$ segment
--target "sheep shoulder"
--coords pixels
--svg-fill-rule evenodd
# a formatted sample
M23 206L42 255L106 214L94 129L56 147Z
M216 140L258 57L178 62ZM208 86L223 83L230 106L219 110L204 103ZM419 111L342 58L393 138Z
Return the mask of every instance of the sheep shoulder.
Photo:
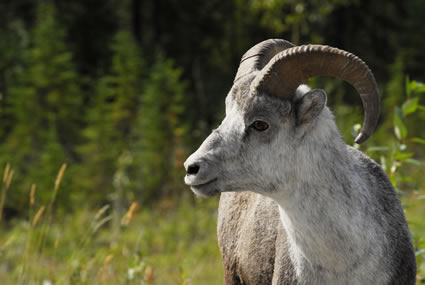
M387 240L386 253L387 258L384 262L388 262L387 267L392 274L392 280L390 284L414 284L416 279L416 262L414 256L414 250L412 244L409 230L405 220L404 212L399 199L389 179L380 166L374 161L363 153L347 145L347 150L358 163L358 171L363 173L365 180L368 181L369 189L375 201L375 207L371 207L369 214L372 219L379 221L385 230L384 234Z
M286 233L281 223L277 204L269 198L250 192L229 192L221 194L220 200L218 222L218 240L224 266L225 284L273 284L277 285L296 284L294 268L290 260Z

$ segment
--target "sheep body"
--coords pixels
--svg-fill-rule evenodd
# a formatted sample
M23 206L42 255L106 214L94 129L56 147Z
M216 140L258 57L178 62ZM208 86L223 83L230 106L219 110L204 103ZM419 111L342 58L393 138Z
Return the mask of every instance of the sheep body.
M347 52L325 46L296 47L283 40L268 40L253 47L243 57L234 84L226 98L226 116L221 124L184 163L187 173L185 181L196 194L208 197L221 193L218 224L218 237L225 270L225 284L414 284L416 271L415 254L401 204L388 178L379 166L364 154L345 144L336 125L332 112L326 106L327 96L324 90L313 90L301 83L310 76L325 74L335 76L350 82L360 94L365 110L364 126L355 141L363 143L373 131L379 118L379 96L373 74L362 60Z

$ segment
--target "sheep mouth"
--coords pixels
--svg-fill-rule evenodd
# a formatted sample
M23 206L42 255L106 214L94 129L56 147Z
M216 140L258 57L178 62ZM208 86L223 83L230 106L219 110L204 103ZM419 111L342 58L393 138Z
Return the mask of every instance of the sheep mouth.
M207 182L195 185L190 185L192 191L197 195L204 197L211 197L221 192L215 187L213 185L217 180L217 178L215 178Z
M189 185L192 187L193 187L197 188L206 186L211 184L216 181L217 181L217 178L215 178L211 180L204 183L193 185Z

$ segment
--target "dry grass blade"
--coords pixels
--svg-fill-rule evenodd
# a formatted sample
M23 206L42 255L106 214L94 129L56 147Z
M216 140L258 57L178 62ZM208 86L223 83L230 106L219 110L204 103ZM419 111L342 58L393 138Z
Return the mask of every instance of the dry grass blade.
M9 188L12 181L14 175L14 171L12 169L9 173L9 174L6 180L5 185L5 186L7 190Z
M67 165L65 162L61 167L58 173L57 177L55 181L54 192L53 191L51 202L50 200L49 211L50 211L56 199L57 194L58 190L63 178L65 171L67 167Z
M93 233L96 233L100 227L101 227L106 223L112 219L112 216L110 215L106 217L101 220L95 225L93 229Z
M108 204L99 209L95 215L94 220L97 221L110 207L110 205Z
M58 173L58 175L55 182L55 191L57 191L57 189L58 189L63 177L65 171L67 167L67 164L63 163Z
M113 256L114 255L110 254L106 256L106 257L103 264L103 268L100 269L98 273L98 276L100 276L95 279L97 279L100 277L100 280L106 284L111 282L107 280L111 279L110 278L112 273L109 267L110 262L111 263Z
M4 171L3 179L3 183L5 184L8 178L10 168L10 164L8 162L7 164Z
M1 193L0 204L0 222L2 219L3 215L3 211L4 205L6 198L8 190L12 181L14 175L14 171L12 170L9 164L7 164L4 172L3 179L3 185Z
M149 283L153 281L154 279L154 271L152 266L148 266L145 271L145 280Z
M122 225L128 225L134 218L137 211L140 207L140 205L136 202L132 202L128 210L122 219L121 222Z
M56 250L58 248L60 240L61 240L61 236L57 236L55 240L54 247Z
M37 224L44 212L45 208L45 206L42 206L37 212L33 219L32 226L38 225Z
M35 200L36 186L37 185L33 184L31 185L30 194L30 206L33 206L35 204Z
M104 266L105 266L109 265L113 257L113 256L114 255L110 254L108 255L107 255L104 261Z
M41 232L40 237L39 250L43 250L42 249L44 245L44 238L47 233L49 229L49 227L52 221L52 217L53 205L56 199L59 188L60 185L63 178L64 173L67 167L67 163L63 163L59 171L56 179L55 182L54 190L49 204L46 210L46 219Z

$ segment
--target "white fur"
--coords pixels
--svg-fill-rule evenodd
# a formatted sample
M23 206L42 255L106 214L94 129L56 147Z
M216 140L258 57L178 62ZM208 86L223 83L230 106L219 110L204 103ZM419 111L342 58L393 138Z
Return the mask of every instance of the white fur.
M257 98L241 109L230 93L226 99L226 116L221 125L208 137L197 151L187 159L185 166L198 162L202 167L197 175L187 175L185 181L197 193L210 195L212 190L224 191L251 191L271 198L278 204L281 222L288 236L290 256L299 284L387 284L391 279L393 269L391 263L386 260L391 243L386 235L387 213L379 213L380 222L367 215L372 211L380 211L381 206L371 190L377 184L370 184L373 178L363 164L350 153L340 135L331 112L327 107L310 123L294 127L294 117L282 118L271 107L268 115L262 108L260 114L248 115L250 109L265 103L271 104L285 104L270 97ZM249 129L250 120L269 119L270 129L262 133ZM297 89L296 100L311 90L305 84ZM218 178L212 185L199 189L195 185ZM399 207L400 216L391 218L400 220L400 224L405 225L403 214ZM270 139L265 143L261 143L268 135Z
M386 238L379 232L379 227L362 212L365 205L369 204L371 198L367 186L359 175L352 171L354 167L353 162L349 157L341 157L345 165L341 165L339 175L352 183L355 192L347 205L344 201L344 197L339 197L343 192L340 188L345 185L338 185L339 181L328 176L326 166L334 164L335 151L339 151L341 156L346 156L346 147L341 138L327 137L332 135L331 129L336 129L330 110L325 109L310 132L306 142L299 148L298 161L296 165L298 169L292 172L294 176L283 185L283 190L264 194L270 197L278 203L282 223L288 235L290 243L291 257L295 265L296 273L301 284L312 284L313 280L321 282L315 284L359 284L385 284L388 277L380 272L370 272L370 268L381 268L376 266L384 256L381 248ZM325 149L318 147L317 142L334 140L334 146L339 146L331 149L333 153L325 154ZM272 176L288 172L292 165L282 163L282 169L274 169ZM364 257L371 251L375 252L372 257L367 259ZM332 233L331 228L338 228L339 234ZM283 144L276 144L273 148L287 147ZM334 190L331 195L328 188L330 184ZM317 271L317 267L322 268L323 275ZM323 168L317 168L319 161ZM353 272L353 265L358 268ZM368 272L368 274L358 274L362 272ZM317 195L310 194L315 191ZM351 211L346 211L349 206Z

